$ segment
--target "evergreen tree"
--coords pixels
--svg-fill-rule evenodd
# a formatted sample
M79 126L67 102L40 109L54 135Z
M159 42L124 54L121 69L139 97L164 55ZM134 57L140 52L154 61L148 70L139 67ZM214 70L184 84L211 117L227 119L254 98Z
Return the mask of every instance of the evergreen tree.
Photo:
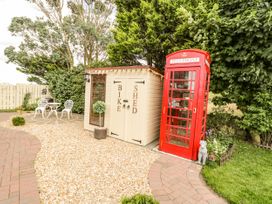
M165 62L166 55L177 50L189 48L199 48L210 52L212 57L211 74L211 90L216 93L220 93L220 97L218 97L213 101L220 104L229 103L236 103L238 107L247 117L243 118L244 122L242 126L249 129L255 127L248 120L257 114L264 116L262 121L272 121L271 110L269 105L260 102L260 100L269 101L268 96L272 96L272 7L271 2L264 0L205 0L201 1L169 0L134 0L128 1L116 0L117 10L116 26L114 32L114 36L115 42L109 46L108 51L111 61L115 64L140 64L144 61L148 64L154 66L163 70ZM269 128L263 128L261 132L268 131Z
M67 1L53 0L27 0L31 3L35 4L40 10L44 17L33 20L25 17L14 17L9 27L9 31L15 36L21 36L23 39L19 47L17 48L10 46L5 49L5 54L9 61L18 65L18 70L30 76L28 81L34 81L38 83L46 83L45 77L46 73L50 72L57 69L71 70L81 63L85 67L89 66L93 63L103 60L107 57L105 50L107 45L111 39L111 32L110 34L111 22L110 18L114 7L113 0L73 0Z

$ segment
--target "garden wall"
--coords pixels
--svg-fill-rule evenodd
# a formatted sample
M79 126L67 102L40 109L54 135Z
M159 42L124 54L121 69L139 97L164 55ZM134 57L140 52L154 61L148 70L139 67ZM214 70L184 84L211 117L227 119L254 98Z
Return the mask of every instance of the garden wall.
M29 102L30 103L35 103L38 98L45 97L49 97L49 94L48 87L44 85L28 84L18 84L14 85L8 84L0 84L0 110L7 109L14 109L22 105L23 99L26 93L31 93L31 98ZM43 94L41 90L46 89L46 94Z

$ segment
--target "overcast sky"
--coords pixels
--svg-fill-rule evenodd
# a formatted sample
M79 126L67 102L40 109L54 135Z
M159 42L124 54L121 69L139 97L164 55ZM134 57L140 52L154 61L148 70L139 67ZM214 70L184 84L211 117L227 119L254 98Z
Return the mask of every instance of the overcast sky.
M20 83L28 83L26 79L26 75L16 70L16 65L12 64L6 64L7 59L4 54L5 47L12 45L14 46L19 45L20 41L21 40L17 38L12 36L8 30L8 27L11 22L13 16L25 16L29 17L34 18L41 15L39 11L31 4L25 0L0 0L0 83L9 83L13 84Z

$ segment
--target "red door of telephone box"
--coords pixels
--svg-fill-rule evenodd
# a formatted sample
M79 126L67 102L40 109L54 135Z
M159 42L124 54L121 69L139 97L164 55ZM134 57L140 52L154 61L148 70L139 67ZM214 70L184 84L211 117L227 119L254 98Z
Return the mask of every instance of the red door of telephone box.
M186 50L183 50L167 55L166 59L165 74L162 108L162 113L160 139L160 150L172 154L193 160L197 159L199 144L200 140L205 138L208 99L210 75L210 56L208 52L196 49L190 49Z

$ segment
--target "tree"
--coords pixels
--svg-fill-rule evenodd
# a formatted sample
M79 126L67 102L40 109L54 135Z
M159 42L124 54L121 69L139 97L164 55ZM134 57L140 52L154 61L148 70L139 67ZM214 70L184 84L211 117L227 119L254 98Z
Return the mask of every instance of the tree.
M272 89L272 61L272 45L272 6L264 0L260 1L249 0L251 1L244 1L238 0L230 2L231 1L222 0L220 3L221 9L220 13L221 21L219 25L220 29L217 33L216 38L216 43L211 43L210 51L213 53L213 67L212 65L213 76L212 80L218 83L213 83L212 91L222 94L221 102L235 102L242 111L246 111L247 107L252 103L254 96L261 92L267 92L271 93Z
M116 0L117 9L116 26L113 32L115 41L115 43L111 44L108 49L109 57L113 64L124 65L141 64L141 61L146 61L148 65L152 65L162 69L164 65L165 55L174 49L177 41L174 35L176 27L179 25L182 19L178 19L176 9L180 3L179 1L164 0L166 1L158 0L136 0L128 1Z
M214 4L213 0L197 3L199 1L171 0L151 0L127 1L117 0L116 3L117 7L116 26L113 32L115 42L109 46L108 51L110 59L114 64L140 64L144 62L155 67L159 68L163 71L165 63L165 59L166 55L176 50L194 47L203 47L201 40L196 38L196 34L199 36L203 33L196 33L191 30L189 29L197 28L202 23L206 24L205 20L209 18L207 13L202 13L212 9ZM194 24L197 26L192 26Z
M80 113L84 111L84 84L83 77L84 69L93 65L103 64L103 62L107 56L105 50L107 45L111 40L111 35L110 30L112 22L113 0L71 0L67 1L61 0L27 0L31 3L35 4L44 15L34 20L24 17L14 17L8 29L13 35L22 37L22 41L18 48L10 46L5 49L5 54L9 61L18 65L18 70L28 75L28 80L42 84L48 84L52 96L62 103L71 98L74 102L74 111Z
M126 1L116 0L117 8L116 26L114 32L114 36L115 42L109 46L109 53L111 61L116 64L132 64L136 63L141 64L144 60L147 64L155 66L163 70L166 55L176 50L190 48L198 48L206 50L210 52L212 57L212 62L211 69L212 73L211 82L211 90L216 93L220 93L220 97L218 97L213 101L218 104L231 103L236 103L239 109L245 114L252 112L252 108L256 102L255 95L272 95L272 7L270 2L265 0L214 0L192 1L178 0L174 1L170 0L154 0ZM267 110L267 106L262 103L258 103L263 110Z
M272 31L272 5L267 1L263 0L257 1L252 0L244 1L240 0L230 1L222 0L220 3L220 17L221 15L220 29L216 36L217 43L212 43L211 50L213 54L214 62L212 66L213 75L212 76L212 91L222 95L215 100L220 104L232 102L237 104L238 108L242 111L244 115L241 119L241 126L249 131L252 136L261 135L261 140L267 133L272 132L271 120L272 122L271 106L272 86Z
M23 39L23 41L17 49L11 45L5 49L5 54L8 58L8 62L14 63L18 65L18 70L24 73L29 75L28 81L34 81L38 83L45 83L44 78L46 73L56 69L68 69L72 66L66 56L65 46L62 42L60 33L58 32L58 28L48 21L45 21L41 19L38 19L34 21L28 18L24 17L14 17L10 26L9 27L10 32L14 35L21 36Z
M39 83L45 83L45 74L53 70L58 69L70 70L75 68L78 64L82 64L86 67L97 61L104 60L106 56L105 48L111 39L110 29L111 25L111 17L114 6L111 0L73 0L69 1L59 0L27 0L31 3L35 4L45 16L34 20L24 17L14 17L9 28L10 32L15 36L20 36L24 39L18 48L12 46L5 48L5 54L8 58L8 62L12 62L18 65L18 70L26 74L30 75L29 80Z

